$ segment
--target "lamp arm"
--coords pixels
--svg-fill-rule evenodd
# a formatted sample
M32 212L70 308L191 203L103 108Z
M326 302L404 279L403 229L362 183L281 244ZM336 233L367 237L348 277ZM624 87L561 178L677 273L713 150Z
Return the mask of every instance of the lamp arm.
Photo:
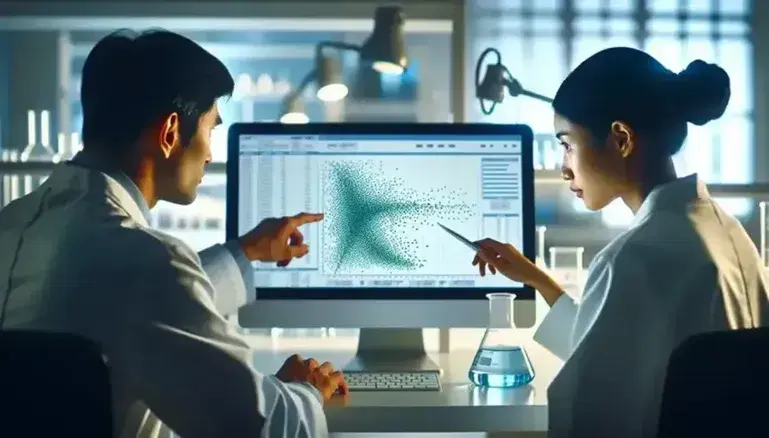
M300 82L298 86L292 90L285 96L284 101L289 101L300 97L305 88L309 85L315 80L317 70L313 69L305 75L305 76Z
M524 89L521 89L520 94L548 103L552 103L553 99L549 97Z
M326 48L332 48L336 49L340 51L348 51L361 52L361 47L354 44L336 41L323 41L316 44L315 49L315 53L316 59L319 59L322 55L323 50Z
M514 78L506 66L502 65L503 68L507 77L504 79L504 83L511 97L515 97L519 95L523 95L529 97L542 101L546 103L552 103L553 99L538 93L533 92L522 87L519 81Z

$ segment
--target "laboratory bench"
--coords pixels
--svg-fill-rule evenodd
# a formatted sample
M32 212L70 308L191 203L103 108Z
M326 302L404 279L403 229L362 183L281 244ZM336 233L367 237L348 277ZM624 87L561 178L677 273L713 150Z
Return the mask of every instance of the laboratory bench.
M475 352L469 349L452 351L448 353L427 352L442 369L441 391L375 391L353 392L345 400L341 399L329 403L326 408L329 429L332 434L359 434L386 433L475 433L496 432L488 436L532 436L528 434L496 435L507 432L547 432L547 389L563 362L539 345L528 339L522 342L528 353L536 374L534 379L529 385L514 389L484 389L476 387L468 380L468 371ZM298 350L255 348L254 365L257 370L271 374L275 373L290 354L297 353L304 357L313 357L320 362L328 361L340 368L354 355L354 350L328 350L308 348Z

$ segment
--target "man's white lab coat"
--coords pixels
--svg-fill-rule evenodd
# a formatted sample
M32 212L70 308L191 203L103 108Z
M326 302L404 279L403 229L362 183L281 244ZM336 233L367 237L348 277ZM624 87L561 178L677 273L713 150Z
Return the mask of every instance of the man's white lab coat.
M149 228L141 203L131 190L139 191L123 174L108 174L67 163L59 164L44 184L37 190L0 210L0 300L7 299L4 328L35 329L77 333L98 342L106 355L113 376L114 408L117 433L122 437L146 437L167 436L170 428L183 438L292 437L327 437L327 427L319 392L307 384L283 383L273 376L257 373L250 365L253 356L244 339L223 318L216 304L225 314L234 311L246 297L244 279L231 253L220 244L198 255L180 240ZM51 364L51 372L56 372L56 364Z
M644 202L628 231L619 236L597 255L589 270L586 286L579 306L565 294L555 302L535 335L534 339L567 362L548 390L550 438L651 438L655 436L667 363L672 350L690 335L708 331L765 326L769 320L768 287L766 272L755 246L739 222L724 212L709 196L705 187L694 174L655 189Z

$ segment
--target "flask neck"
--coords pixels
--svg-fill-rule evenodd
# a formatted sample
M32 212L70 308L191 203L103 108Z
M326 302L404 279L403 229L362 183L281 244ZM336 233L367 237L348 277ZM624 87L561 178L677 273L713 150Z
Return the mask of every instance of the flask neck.
M513 304L511 299L509 302L492 303L490 306L489 325L490 328L509 328L514 327L513 314Z

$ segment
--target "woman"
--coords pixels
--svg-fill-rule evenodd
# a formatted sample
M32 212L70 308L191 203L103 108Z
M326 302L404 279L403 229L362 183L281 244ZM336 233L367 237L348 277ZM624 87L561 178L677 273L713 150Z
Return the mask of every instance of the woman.
M564 149L562 175L575 195L591 210L600 210L619 197L636 215L629 229L606 246L592 261L580 304L576 304L554 280L511 246L489 239L481 241L482 250L473 261L483 276L487 270L533 286L551 307L534 339L567 362L548 390L550 437L629 438L655 436L666 366L672 350L686 337L705 331L763 326L768 321L767 282L759 253L741 225L711 199L704 184L694 175L677 178L671 157L680 150L687 134L687 121L700 126L722 115L730 97L729 76L720 67L697 60L676 75L646 53L631 48L613 48L599 52L578 66L565 80L554 98L555 132Z

